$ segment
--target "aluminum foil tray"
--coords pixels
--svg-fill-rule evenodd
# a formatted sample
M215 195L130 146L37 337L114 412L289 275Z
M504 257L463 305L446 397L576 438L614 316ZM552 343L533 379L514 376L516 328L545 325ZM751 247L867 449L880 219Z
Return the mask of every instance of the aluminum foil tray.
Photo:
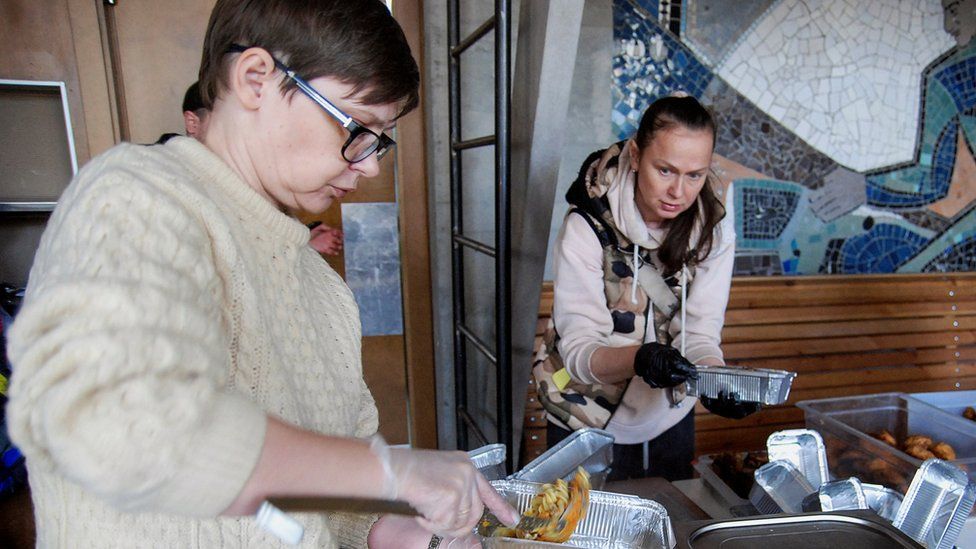
M868 507L873 510L880 516L889 522L893 521L903 501L902 494L894 490L881 485L862 483L862 487Z
M767 450L769 461L784 460L791 462L806 478L815 491L819 489L822 484L830 480L828 468L826 449L822 437L816 431L808 429L792 429L772 433L767 439Z
M468 451L469 458L477 469L490 481L503 479L506 475L505 466L505 462L507 455L506 444L492 444Z
M590 428L578 430L533 460L522 469L511 476L512 479L542 483L551 482L560 477L568 481L574 475L577 468L581 466L590 474L591 487L598 490L602 488L610 469L614 436L603 430Z
M803 499L816 491L804 476L791 462L784 460L777 460L769 462L755 471L755 483L750 494L750 501L762 514L791 513L801 512Z
M688 382L688 395L717 398L720 392L736 393L741 401L758 402L767 405L774 405L786 403L796 373L780 370L758 369L724 366L697 366L698 380Z
M656 502L632 496L593 490L590 494L589 508L585 517L579 524L573 536L564 544L491 537L483 539L483 548L519 548L536 549L546 547L614 548L671 549L674 544L674 536L670 520L664 507ZM540 484L518 480L492 481L494 488L520 512L524 512L528 507L531 499L539 490Z
M867 501L862 484L857 478L853 477L847 479L827 482L820 486L818 494L821 510L826 511L868 509Z
M773 547L785 547L790 549L825 548L887 549L910 548L918 549L922 546L878 517L872 511L840 511L803 514L767 516L680 523L676 525L676 540L678 549L745 549Z
M931 549L951 549L959 536L976 500L976 485L970 482L965 472L948 462L937 459L928 459L922 463L915 476L893 522L894 526L920 543Z

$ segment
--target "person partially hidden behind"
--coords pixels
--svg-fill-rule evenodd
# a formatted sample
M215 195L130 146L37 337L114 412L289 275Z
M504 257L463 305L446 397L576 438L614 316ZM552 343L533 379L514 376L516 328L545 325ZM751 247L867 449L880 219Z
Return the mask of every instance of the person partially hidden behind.
M463 453L388 447L377 435L379 412L363 377L360 317L350 288L309 244L309 231L294 212L319 213L379 171L379 157L396 145L386 132L418 103L420 74L401 28L381 0L217 0L207 28L200 68L200 96L210 112L200 139L175 137L156 147L122 143L86 163L63 193L40 241L22 307L7 337L12 374L7 411L11 437L25 455L30 476L39 547L154 547L177 548L284 547L285 541L262 529L254 513L271 496L326 496L394 499L408 502L421 517L340 513L296 513L304 531L301 547L425 548L444 535L443 548L475 545L472 532L485 506L510 526L519 516Z
M565 197L571 206L554 246L554 301L552 321L534 367L540 401L548 412L547 444L552 447L575 430L589 427L606 428L616 439L610 480L659 475L670 480L689 478L694 451L694 400L674 389L697 376L695 365L724 365L720 336L731 283L735 238L730 190L723 205L720 183L710 175L716 128L711 114L695 99L686 95L660 98L645 111L636 136L589 155ZM727 417L743 417L758 410L758 405L739 402L733 394L701 400L709 410Z
M210 112L204 105L200 96L199 81L190 85L185 92L182 104L182 109L185 131L185 135L191 137L201 140L206 130ZM165 133L153 144L163 144L175 137L181 135L176 133Z

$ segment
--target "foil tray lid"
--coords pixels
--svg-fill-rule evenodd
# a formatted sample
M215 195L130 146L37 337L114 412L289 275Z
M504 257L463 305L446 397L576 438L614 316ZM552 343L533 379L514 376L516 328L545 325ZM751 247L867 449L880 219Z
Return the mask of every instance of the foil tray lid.
M681 549L749 549L774 546L795 549L834 547L854 547L860 549L886 549L909 548L918 549L922 546L870 511L861 510L765 516L682 523L676 524L676 548Z
M591 485L597 489L601 488L612 463L614 436L606 431L593 428L587 428L576 431L536 458L511 476L512 479L535 482L552 482L559 477L568 481L575 473L577 467L582 467L591 475Z
M854 477L846 479L827 482L820 486L818 494L821 510L830 511L868 509L866 497L860 480Z
M897 512L893 525L917 541L932 549L951 549L959 536L976 500L976 485L970 482L966 473L955 465L939 459L929 459L924 461L916 473L902 504Z
M505 462L507 455L507 449L505 444L498 443L488 445L468 451L468 456L474 465L489 481L494 480L499 480L505 477Z
M772 433L767 439L767 450L770 461L779 460L786 460L793 464L806 478L815 491L824 483L830 481L825 444L821 436L817 431L809 429L792 429Z
M790 462L786 460L774 460L757 469L754 474L756 482L750 494L750 500L759 511L767 514L780 512L793 513L801 512L803 499L816 491L798 469Z
M873 510L880 516L889 522L893 521L903 501L903 495L895 490L881 485L874 484L862 483L862 488L869 508Z

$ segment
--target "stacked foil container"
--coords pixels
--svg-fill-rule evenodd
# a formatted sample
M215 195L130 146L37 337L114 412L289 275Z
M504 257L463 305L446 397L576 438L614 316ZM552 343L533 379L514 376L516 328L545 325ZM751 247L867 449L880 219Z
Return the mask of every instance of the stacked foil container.
M882 486L862 483L856 478L832 480L829 474L825 447L820 434L807 428L775 432L766 440L770 462L755 471L755 484L750 495L750 501L763 514L871 509L916 541L931 549L952 549L976 501L976 485L970 482L966 473L951 463L938 459L927 459L918 470L904 499L898 492Z

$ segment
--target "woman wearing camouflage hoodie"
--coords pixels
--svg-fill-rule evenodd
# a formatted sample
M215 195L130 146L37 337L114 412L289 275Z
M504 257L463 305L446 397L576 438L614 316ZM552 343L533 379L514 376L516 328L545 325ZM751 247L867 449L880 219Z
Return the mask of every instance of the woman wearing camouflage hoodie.
M710 173L716 126L709 112L693 97L660 98L646 110L636 136L589 155L566 196L571 206L555 244L553 329L548 335L549 360L536 362L540 399L547 409L549 421L548 443L551 447L573 430L591 426L604 428L615 436L614 461L610 479L657 476L673 479L690 478L694 447L693 398L682 398L677 388L696 375L694 365L724 365L720 339L731 281L735 238L731 196ZM759 408L738 402L733 394L719 399L701 399L711 411L730 417L743 417Z

